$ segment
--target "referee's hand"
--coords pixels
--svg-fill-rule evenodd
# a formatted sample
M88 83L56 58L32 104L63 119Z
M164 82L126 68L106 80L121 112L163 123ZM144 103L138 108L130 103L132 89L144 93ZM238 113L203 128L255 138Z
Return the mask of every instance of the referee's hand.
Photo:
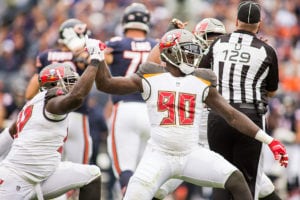
M281 166L287 167L288 163L288 155L284 146L281 142L275 139L273 139L273 141L268 145L274 156L275 160L278 160Z

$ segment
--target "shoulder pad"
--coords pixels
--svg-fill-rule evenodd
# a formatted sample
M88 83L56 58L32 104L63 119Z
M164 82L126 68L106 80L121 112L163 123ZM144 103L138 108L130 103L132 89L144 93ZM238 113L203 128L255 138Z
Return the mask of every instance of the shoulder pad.
M197 70L196 68L193 74L194 75L197 77L209 82L209 85L215 87L217 86L217 77L214 72L210 69L201 68L197 68Z
M139 67L138 71L136 73L141 76L144 76L146 74L155 74L162 73L166 72L164 67L158 64L151 62L148 62L141 64Z

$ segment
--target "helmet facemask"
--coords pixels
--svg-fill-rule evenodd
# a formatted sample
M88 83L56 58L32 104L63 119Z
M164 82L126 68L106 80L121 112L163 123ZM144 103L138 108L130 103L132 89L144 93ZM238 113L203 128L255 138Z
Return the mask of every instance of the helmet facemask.
M61 75L60 71L61 71L60 69L56 69L56 72L59 78L59 80L57 86L60 87L69 92L71 90L78 80L79 76L75 71L69 69L72 69L70 68L66 68L65 66L64 71L64 76Z

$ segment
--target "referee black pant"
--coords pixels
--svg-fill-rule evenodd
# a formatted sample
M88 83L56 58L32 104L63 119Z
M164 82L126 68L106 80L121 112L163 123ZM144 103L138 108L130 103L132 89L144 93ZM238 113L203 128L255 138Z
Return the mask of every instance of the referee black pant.
M261 177L262 169L262 164L260 160L262 149L262 143L248 136L241 133L234 128L229 125L224 119L212 111L208 115L208 140L210 149L220 154L231 163L237 167L244 175L254 199L256 191L258 197L258 192L256 188L256 183L257 177ZM256 124L263 129L263 117L257 113L255 109L243 109L236 107L239 110L245 114ZM213 199L220 200L227 200L232 198L228 191L220 189L213 189Z

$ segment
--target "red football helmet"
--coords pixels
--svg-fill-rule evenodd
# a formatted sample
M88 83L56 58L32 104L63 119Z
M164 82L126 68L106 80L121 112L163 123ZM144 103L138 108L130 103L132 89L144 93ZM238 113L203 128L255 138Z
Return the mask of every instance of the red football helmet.
M69 63L52 63L44 68L39 74L39 75L38 79L40 88L41 91L51 89L49 88L57 87L61 87L68 91L68 86L74 85L77 81L79 77L79 75L77 74Z

